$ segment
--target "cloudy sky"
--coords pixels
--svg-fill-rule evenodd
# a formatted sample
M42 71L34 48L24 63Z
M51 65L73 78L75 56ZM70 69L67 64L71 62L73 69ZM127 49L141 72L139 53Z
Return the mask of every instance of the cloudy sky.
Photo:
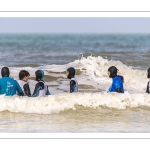
M150 33L150 18L112 18L104 18L106 17L100 18L94 18L96 17L90 18L63 18L64 17L56 18L28 18L30 17L24 18L15 18L11 17L13 18L0 18L0 33Z

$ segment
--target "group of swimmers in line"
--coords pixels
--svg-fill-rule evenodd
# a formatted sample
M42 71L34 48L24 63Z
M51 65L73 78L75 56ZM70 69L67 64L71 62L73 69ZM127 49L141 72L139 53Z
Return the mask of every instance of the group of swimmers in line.
M17 81L10 77L9 78L10 72L8 67L4 67L1 69L1 73L2 77L0 80L0 94L2 94L8 96L12 96L16 94L17 94L20 96L38 97L49 95L51 95L49 91L48 86L44 81L43 79L44 77L44 71L42 70L37 70L35 73L35 79L37 82L35 86L35 88L33 94L31 94L30 88L28 82L29 76L30 76L29 72L25 70L21 70L19 73L19 80ZM72 67L71 67L66 70L66 75L70 80L69 91L70 93L74 92L78 92L78 83L75 77L75 69Z
M37 70L35 73L35 80L37 81L33 94L31 94L29 85L27 81L28 81L30 75L28 71L24 70L21 70L19 73L19 80L17 81L9 77L10 73L9 69L8 67L4 67L1 69L1 73L2 77L0 80L0 94L3 94L7 96L12 96L16 94L17 94L20 96L39 97L49 95L51 95L49 91L48 86L43 80L44 76L44 71L40 70ZM114 66L112 66L108 68L108 75L111 79L112 77L112 84L108 90L108 92L113 92L124 93L124 86L123 88L124 77L119 75L117 75L118 69ZM71 67L66 70L66 75L68 79L70 79L68 92L72 93L73 92L78 92L78 83L75 77L75 69L72 67ZM150 80L147 85L146 93L150 93ZM150 67L147 71L147 78L150 78Z

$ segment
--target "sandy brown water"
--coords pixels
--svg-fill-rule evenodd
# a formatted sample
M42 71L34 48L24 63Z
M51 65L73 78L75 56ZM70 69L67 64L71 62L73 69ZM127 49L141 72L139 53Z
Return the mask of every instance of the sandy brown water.
M150 131L150 112L148 108L124 109L126 110L107 109L101 108L93 109L89 109L82 107L78 107L75 111L71 110L69 110L62 112L58 114L44 115L35 114L13 113L7 111L1 112L0 113L0 132L51 132L76 132L80 133L85 132L93 132L104 133L108 132L112 133L117 132L128 133L132 132L133 133L144 132L149 133Z

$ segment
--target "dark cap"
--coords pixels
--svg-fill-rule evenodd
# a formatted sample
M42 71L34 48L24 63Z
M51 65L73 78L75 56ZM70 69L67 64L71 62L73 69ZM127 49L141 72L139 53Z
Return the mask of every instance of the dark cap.
M8 67L4 67L1 69L1 73L2 77L6 77L4 76L9 77L10 73L9 68Z
M72 67L68 68L67 70L69 73L67 77L68 78L70 79L74 77L75 75L75 69Z
M114 66L112 66L108 68L109 73L110 71L110 76L108 77L113 78L118 75L117 74L118 69Z
M35 73L36 77L36 81L39 81L43 79L44 77L44 71L40 70L37 70Z

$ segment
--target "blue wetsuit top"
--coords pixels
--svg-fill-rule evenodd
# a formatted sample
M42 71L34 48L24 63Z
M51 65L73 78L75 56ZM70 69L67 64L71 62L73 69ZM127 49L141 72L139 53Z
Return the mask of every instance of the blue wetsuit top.
M117 76L113 78L113 81L111 86L108 90L108 92L118 92L118 89L122 90L120 92L120 93L124 93L124 90L123 83L120 77L118 76Z
M5 94L7 96L12 96L16 94L16 90L19 94L23 93L23 92L17 81L9 77L4 77L0 79L0 94Z

